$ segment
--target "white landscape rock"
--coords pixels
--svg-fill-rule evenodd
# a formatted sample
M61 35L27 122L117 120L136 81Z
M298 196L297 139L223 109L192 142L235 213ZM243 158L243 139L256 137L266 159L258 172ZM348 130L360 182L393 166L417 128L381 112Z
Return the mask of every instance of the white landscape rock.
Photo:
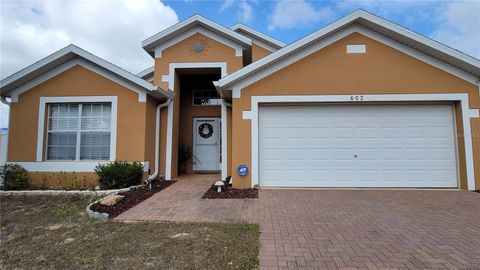
M103 205L107 206L111 206L115 205L122 200L125 196L121 195L110 195L108 196L107 196L100 201L100 204Z

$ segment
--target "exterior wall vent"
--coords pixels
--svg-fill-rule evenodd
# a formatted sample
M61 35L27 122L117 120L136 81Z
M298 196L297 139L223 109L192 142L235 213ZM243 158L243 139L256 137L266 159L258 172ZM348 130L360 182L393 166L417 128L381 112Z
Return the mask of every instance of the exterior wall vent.
M362 44L356 44L354 45L348 45L346 46L346 50L348 54L361 54L366 53L366 45Z

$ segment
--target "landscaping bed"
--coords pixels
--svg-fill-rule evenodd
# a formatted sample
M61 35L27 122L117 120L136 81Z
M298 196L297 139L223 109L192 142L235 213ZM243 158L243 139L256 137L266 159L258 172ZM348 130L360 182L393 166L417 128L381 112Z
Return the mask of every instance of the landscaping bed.
M98 198L91 196L68 195L48 196L0 196L0 269L258 269L259 235L259 228L257 224L239 224L152 222L143 222L125 223L108 220L104 221L88 218L84 210L86 205Z
M207 191L202 197L202 199L251 199L258 198L258 189L249 188L247 189L239 189L227 188L222 190L222 192L217 192L217 188L215 186L211 186Z
M108 214L110 219L114 218L124 212L145 200L152 196L156 193L166 188L176 181L154 181L152 184L152 188L146 187L140 187L124 192L119 193L119 195L126 196L115 205L111 206L107 206L103 205L98 202L92 205L91 205L90 209L95 212L104 213Z

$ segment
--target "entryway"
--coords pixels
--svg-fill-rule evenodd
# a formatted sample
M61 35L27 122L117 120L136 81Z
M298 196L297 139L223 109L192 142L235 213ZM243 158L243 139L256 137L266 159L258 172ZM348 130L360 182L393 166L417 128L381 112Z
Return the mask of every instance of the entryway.
M178 161L178 175L197 173L217 173L221 172L222 168L221 164L222 160L221 147L223 140L222 135L225 135L221 124L226 116L222 111L225 106L223 101L212 82L221 78L221 68L185 68L176 70L177 82L176 94L177 102L177 109L174 109L176 122L178 120L178 136L174 142L174 149L178 147L177 163ZM177 176L174 172L173 177Z

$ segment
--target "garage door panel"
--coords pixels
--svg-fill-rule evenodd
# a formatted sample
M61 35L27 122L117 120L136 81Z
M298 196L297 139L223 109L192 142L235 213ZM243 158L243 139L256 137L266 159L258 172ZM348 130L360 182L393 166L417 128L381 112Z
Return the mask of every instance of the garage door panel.
M267 186L356 187L457 187L457 176L452 108L450 105L333 105L325 106L270 106L260 107L259 126L259 169L260 185Z

